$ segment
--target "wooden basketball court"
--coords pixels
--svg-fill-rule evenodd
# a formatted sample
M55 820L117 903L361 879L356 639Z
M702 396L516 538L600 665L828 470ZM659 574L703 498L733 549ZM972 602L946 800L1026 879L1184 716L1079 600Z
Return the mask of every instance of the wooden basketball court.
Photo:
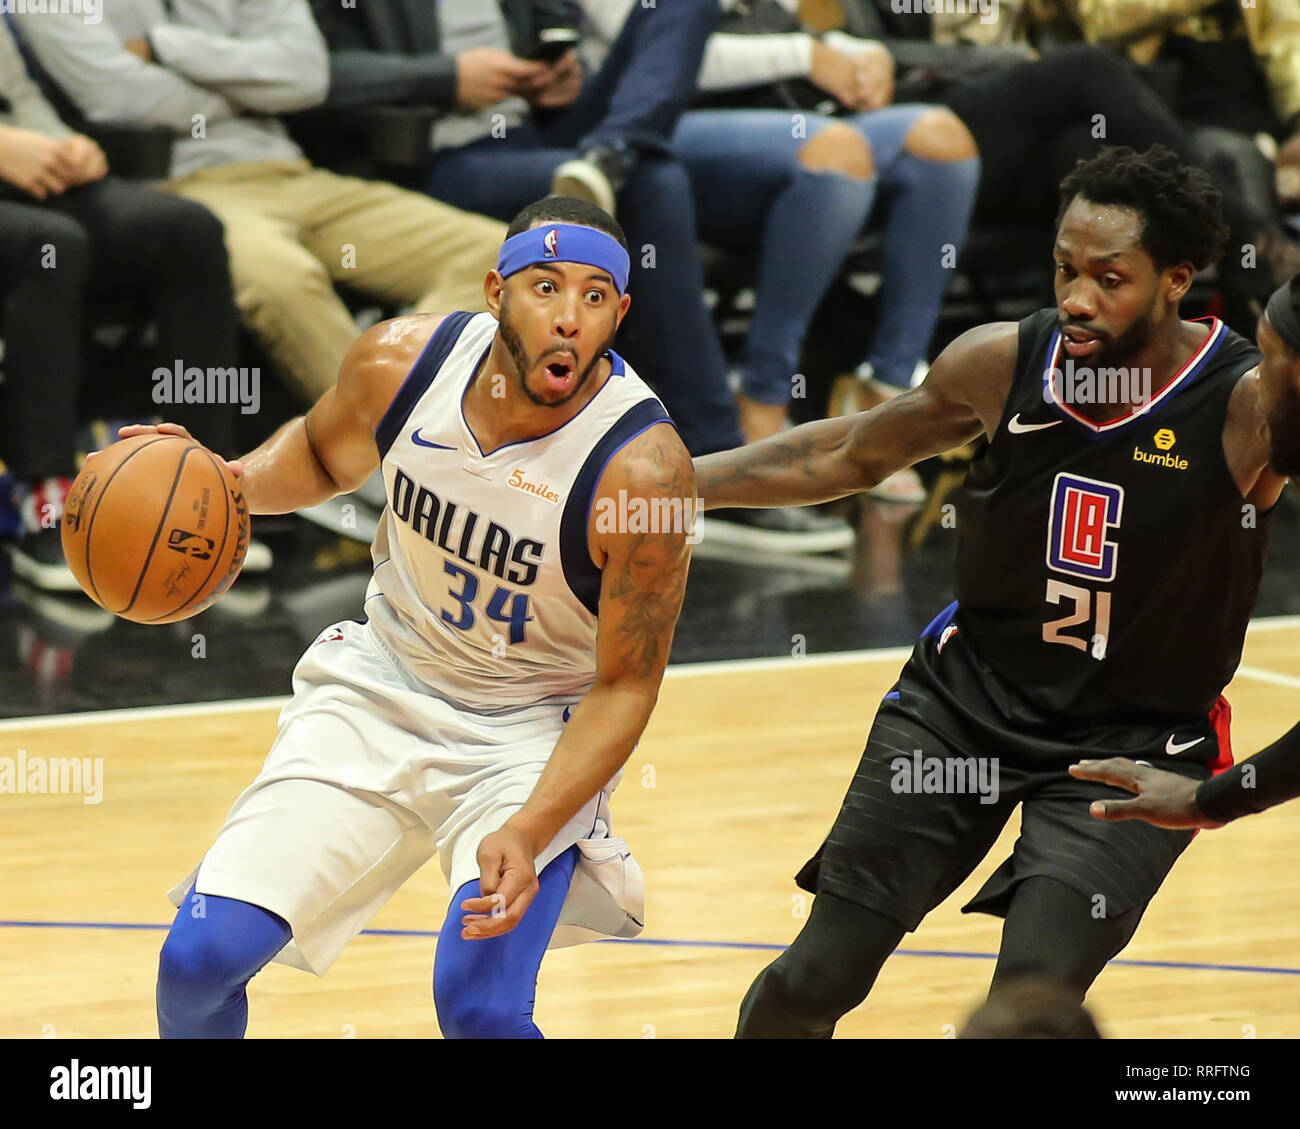
M616 830L628 839L647 874L648 926L637 942L608 942L549 953L539 983L537 1021L549 1037L729 1037L740 1000L755 974L795 935L807 904L791 877L828 830L861 750L876 703L895 678L905 651L675 667L666 681L655 717L613 801ZM153 1037L156 957L172 913L164 894L205 851L235 796L257 771L274 732L278 701L0 722L0 757L103 757L103 802L88 805L80 795L0 795L0 1036ZM1106 1034L1115 1037L1300 1037L1300 806L1299 802L1198 837L1177 865L1125 954L1102 975L1089 998ZM437 1035L430 985L433 952L448 893L436 863L425 867L346 951L325 979L272 965L252 983L249 1036L381 1037ZM958 909L1009 850L1017 828L1014 818L989 858L888 962L868 1003L841 1022L841 1036L949 1036L986 989L1001 922ZM1234 746L1239 760L1274 738L1300 718L1300 617L1254 623L1241 670L1227 693L1234 708Z

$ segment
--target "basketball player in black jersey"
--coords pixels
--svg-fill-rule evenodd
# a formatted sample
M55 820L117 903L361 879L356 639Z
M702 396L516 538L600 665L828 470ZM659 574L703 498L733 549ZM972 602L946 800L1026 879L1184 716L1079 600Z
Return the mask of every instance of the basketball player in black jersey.
M887 956L980 862L1019 803L1022 830L1013 852L965 909L1006 918L993 985L1023 974L1047 975L1084 993L1107 962L1129 942L1143 911L1193 832L1090 818L1088 802L1115 792L1067 772L1081 756L1142 758L1199 781L1221 765L1227 750L1227 705L1220 696L1239 660L1246 622L1260 579L1269 515L1286 481L1271 469L1253 347L1215 319L1183 322L1178 308L1197 271L1218 260L1226 233L1210 178L1158 146L1144 153L1108 148L1063 181L1055 254L1057 308L966 332L941 353L923 384L869 413L812 423L747 448L696 460L698 489L706 507L811 504L868 489L903 467L986 435L990 443L970 467L957 510L957 600L924 631L895 686L886 694L837 820L797 882L817 896L799 937L756 980L742 1004L738 1036L830 1037L838 1018L864 1000Z
M1097 800L1091 806L1092 815L1105 820L1143 819L1157 826L1179 829L1217 827L1248 814L1257 813L1300 796L1300 727L1300 723L1260 752L1202 783L1154 766L1117 758L1083 762L1070 768L1075 777L1113 785L1135 793L1135 799ZM1300 475L1300 275L1295 276L1273 294L1257 326L1257 338L1262 355L1259 371L1260 396L1269 428L1271 465L1275 471L1293 477Z

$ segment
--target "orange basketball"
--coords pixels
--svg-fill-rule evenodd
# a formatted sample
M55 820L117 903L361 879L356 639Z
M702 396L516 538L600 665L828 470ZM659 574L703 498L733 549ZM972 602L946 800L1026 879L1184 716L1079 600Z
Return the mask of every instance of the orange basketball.
M68 496L62 523L62 543L67 564L85 592L100 606L124 618L141 623L166 623L186 619L206 609L230 587L242 566L249 540L249 516L240 485L217 456L192 439L154 433L120 440L89 460L75 481Z

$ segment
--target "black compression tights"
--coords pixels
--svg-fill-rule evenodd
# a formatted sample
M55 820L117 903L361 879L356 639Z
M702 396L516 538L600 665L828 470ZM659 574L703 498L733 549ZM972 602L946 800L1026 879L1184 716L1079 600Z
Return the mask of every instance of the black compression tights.
M865 1000L883 964L906 933L902 925L884 915L825 892L816 896L808 921L792 945L757 977L741 1005L737 1038L830 1038L839 1018ZM1057 880L1038 875L1019 884L1007 915L993 986L1027 973L1047 976L1077 987L1080 999L1108 961L1126 945L1142 916L1144 905L1115 918L1094 918L1090 899Z

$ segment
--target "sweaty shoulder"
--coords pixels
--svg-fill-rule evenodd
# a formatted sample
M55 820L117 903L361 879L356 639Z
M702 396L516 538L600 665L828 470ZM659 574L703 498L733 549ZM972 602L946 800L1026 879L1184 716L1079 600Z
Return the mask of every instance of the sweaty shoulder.
M942 352L930 369L923 386L937 396L969 405L983 424L986 434L991 437L996 430L1012 386L1019 350L1019 322L995 322L974 327L954 339Z
M373 429L388 410L415 362L443 319L443 315L419 313L403 316L379 322L361 334L348 350L340 367L337 392L341 400Z

